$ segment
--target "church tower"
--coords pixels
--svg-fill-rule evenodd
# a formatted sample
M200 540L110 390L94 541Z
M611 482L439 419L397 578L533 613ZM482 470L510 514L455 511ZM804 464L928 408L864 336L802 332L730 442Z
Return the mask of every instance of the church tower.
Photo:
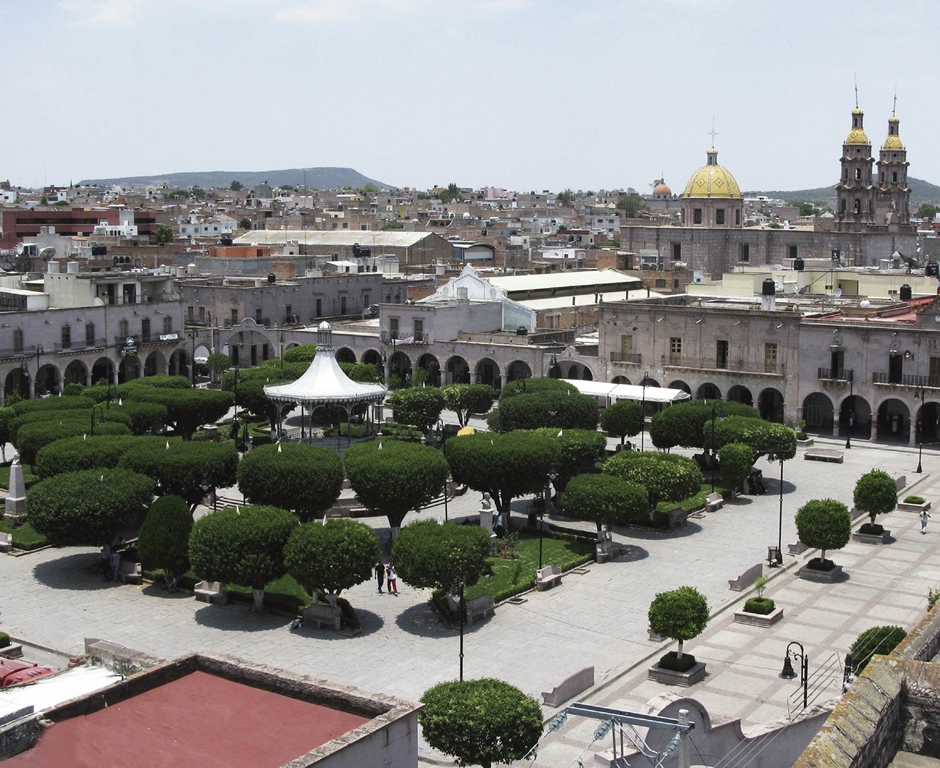
M866 225L875 224L875 189L872 177L872 165L871 144L863 128L864 113L857 107L852 111L852 127L843 145L843 152L841 160L841 179L836 188L837 194L837 208L836 212L837 228L841 231L857 231Z
M909 164L906 158L906 150L898 135L899 119L893 114L888 123L888 134L880 151L877 166L878 174L876 192L876 223L880 225L893 224L906 225L910 223L910 213L909 209L910 191L907 177Z

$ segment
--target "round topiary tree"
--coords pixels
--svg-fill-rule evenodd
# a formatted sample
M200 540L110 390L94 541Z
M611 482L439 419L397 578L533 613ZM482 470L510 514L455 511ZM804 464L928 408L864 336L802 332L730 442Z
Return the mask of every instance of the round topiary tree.
M537 702L509 684L495 679L481 679L469 681L455 681L442 683L427 690L420 700L424 706L417 714L424 738L432 747L456 758L460 766L477 765L487 768L521 759L538 743L542 733L542 709Z
M749 445L742 443L730 443L719 448L719 459L722 479L730 488L740 490L754 463L754 452Z
M642 404L632 401L620 401L609 406L600 413L600 426L605 432L620 437L622 446L626 437L636 435L642 430L644 422L644 416Z
M501 432L536 429L550 427L557 429L579 429L592 430L596 429L599 417L599 407L594 397L577 393L549 392L527 393L500 400L497 423Z
M296 443L258 446L245 455L238 464L237 475L239 489L251 503L268 505L293 510L304 523L329 510L340 495L344 478L342 461L336 451L327 448Z
M164 447L165 439L161 437L141 437L129 435L97 435L91 436L85 435L60 439L43 447L38 451L33 467L33 473L43 479L67 472L89 469L117 467L125 454L136 447L145 444L152 450Z
M125 397L136 402L154 402L163 405L168 411L167 419L185 440L190 440L194 432L203 425L214 423L228 412L234 403L233 393L217 390L169 387L141 386L128 388Z
M112 543L116 534L127 522L129 517L149 505L154 495L154 484L147 476L121 469L94 469L60 474L40 482L33 486L27 495L26 504L27 520L37 532L45 536L53 545L93 546L100 547Z
M287 349L283 354L282 358L285 363L300 363L309 364L313 359L316 353L317 348L315 344L300 344Z
M832 499L810 500L798 510L795 520L800 541L808 547L821 549L821 554L817 564L810 560L809 567L816 567L821 570L829 570L833 567L830 561L827 567L826 550L839 549L847 544L851 536L851 516L845 504Z
M889 655L907 636L906 630L898 626L877 626L864 631L857 637L850 650L851 658L851 669L856 676L861 673L874 655Z
M678 651L675 657L676 661L682 663L684 642L700 635L706 627L709 619L709 610L706 598L694 587L684 586L674 590L657 594L650 606L648 616L650 627L655 634L678 641ZM693 656L691 662L684 663L687 669L695 663Z
M897 483L890 475L883 471L874 469L860 477L854 488L853 499L856 508L867 513L870 519L870 525L874 528L877 515L889 513L897 507Z
M396 422L414 426L426 433L438 420L441 412L445 406L445 397L441 389L429 387L411 387L396 391L388 399L388 404L393 408L393 416Z
M617 476L602 474L584 474L573 478L568 484L564 498L564 512L581 520L596 522L598 542L604 541L603 531L610 526L642 521L648 517L649 507L648 495L645 488L637 483L626 481Z
M434 520L425 520L412 523L402 529L392 547L392 559L402 580L413 587L450 590L456 576L460 576L466 586L473 586L487 570L487 559L490 553L490 534L480 526L463 526L452 523L439 524Z
M646 488L650 504L654 510L661 501L678 502L700 493L704 479L700 468L694 460L680 455L648 452L623 452L615 454L604 463L604 473L614 475L628 481L637 483Z
M284 550L284 560L288 572L317 602L319 590L323 592L331 606L336 608L336 599L343 591L372 578L374 564L380 559L376 534L372 528L357 521L342 518L328 519L325 524L318 521L303 524L293 530Z
M441 391L444 397L446 409L455 413L461 427L466 426L471 415L487 413L492 407L494 395L494 389L488 384L453 384L443 387Z
M607 455L607 440L604 434L596 430L542 428L532 432L552 439L558 444L560 451L556 466L556 478L552 481L555 491L564 492L570 479L580 474L597 472L597 466Z
M223 372L232 367L232 362L228 354L217 352L209 355L206 361L206 367L210 373L211 378L213 382L217 381Z
M193 524L192 514L186 501L179 496L167 495L156 499L151 506L139 531L137 547L141 565L146 570L162 569L169 592L175 591L178 578L189 569L189 538Z

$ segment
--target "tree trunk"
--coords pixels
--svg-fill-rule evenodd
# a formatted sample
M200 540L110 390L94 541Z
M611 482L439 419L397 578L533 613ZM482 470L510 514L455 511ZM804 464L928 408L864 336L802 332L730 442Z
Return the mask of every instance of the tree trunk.
M260 612L263 608L264 593L264 589L257 589L253 588L253 611Z
M678 645L677 660L681 660L683 656L683 640L679 640Z
M873 527L875 524L876 517L876 513L869 513L870 522Z
M821 562L825 563L826 557L826 551L825 549L821 549Z
M165 571L165 580L169 593L175 592L177 588L178 577L168 571Z

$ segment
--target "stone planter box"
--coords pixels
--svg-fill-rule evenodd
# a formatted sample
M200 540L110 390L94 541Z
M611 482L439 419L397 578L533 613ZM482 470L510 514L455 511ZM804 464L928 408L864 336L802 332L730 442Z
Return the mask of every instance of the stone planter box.
M0 656L11 658L18 658L23 656L23 648L21 644L16 643L12 643L0 649Z
M797 572L797 576L802 579L822 583L834 583L841 580L842 576L842 566L836 565L831 570L827 571L812 569L807 566L801 567Z
M680 672L664 669L657 664L652 667L648 670L648 679L661 683L669 685L674 685L682 687L689 687L699 682L705 678L706 674L706 666L704 662L697 662L691 669L686 672Z
M915 512L919 513L923 511L931 509L931 501L926 501L922 504L915 504L903 502L899 502L897 506L898 510Z
M758 614L745 611L736 611L734 614L734 622L752 626L765 627L769 627L775 624L783 618L784 612L783 607L778 607L769 614Z
M854 532L852 535L852 540L861 543L872 544L874 545L887 544L890 537L891 530L884 529L881 535Z
M805 448L814 445L814 438L808 438L804 440L797 440L797 446Z

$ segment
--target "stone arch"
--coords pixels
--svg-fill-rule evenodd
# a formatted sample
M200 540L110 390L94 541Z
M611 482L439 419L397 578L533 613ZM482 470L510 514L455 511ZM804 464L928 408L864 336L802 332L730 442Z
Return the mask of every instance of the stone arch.
M28 372L21 368L17 367L9 371L4 382L4 399L10 394L16 394L25 399L29 399L31 394L30 379Z
M680 380L675 380L669 384L667 388L672 389L677 389L685 392L690 395L692 394L691 386L684 381Z
M647 373L641 380L638 384L638 386L655 387L660 387L661 385L658 380L651 378Z
M390 376L398 376L402 384L410 382L412 367L411 361L407 354L401 351L396 351L391 357L389 361L389 368Z
M57 366L51 363L48 363L41 366L37 374L35 382L35 396L39 397L46 394L53 395L58 394L60 390L60 372Z
M348 363L355 364L357 361L355 352L351 349L347 347L342 347L337 349L335 355L337 361L343 363Z
M617 384L630 385L631 383L628 377L620 375L614 377L611 381L612 384Z
M581 362L573 361L561 362L559 364L565 375L561 378L572 379L578 379L588 381L592 381L594 378L593 373L590 368Z
M489 358L483 358L477 362L474 368L475 376L475 383L487 384L496 389L500 389L500 373L498 364L493 360Z
M141 375L142 369L140 359L135 355L127 355L122 357L118 369L117 379L119 384L139 378Z
M108 384L115 383L115 367L113 361L105 357L101 357L96 360L92 367L92 379L91 384L94 385L101 383Z
M379 351L370 348L363 353L361 357L362 363L371 364L378 366L382 366L382 356Z
M764 388L758 398L757 407L763 419L779 423L783 423L784 419L784 399L782 393L778 390L774 388Z
M717 400L722 399L721 390L713 383L707 382L700 385L697 390L696 397L700 399Z
M527 378L531 378L532 374L530 366L523 361L517 360L511 362L507 368L507 381L513 381Z
M417 362L417 367L426 371L428 376L427 385L436 387L441 385L441 366L436 356L430 353L423 353Z
M854 395L845 398L841 403L839 411L839 420L840 434L863 439L870 439L872 432L872 409L866 399L858 395Z
M877 417L877 439L880 441L909 443L911 426L910 421L910 411L906 403L897 398L887 398L878 406Z
M827 394L819 392L813 392L803 400L803 418L806 423L806 430L822 434L833 434L833 403Z
M918 411L916 416L917 434L920 442L931 443L937 442L940 435L940 405L936 402L925 402Z
M753 398L749 389L742 385L734 385L728 390L727 397L728 400L751 406L753 405Z
M170 375L190 377L189 361L189 357L186 351L182 349L176 349L170 356L168 371Z
M445 373L445 384L458 383L469 383L470 379L469 374L469 365L465 359L459 355L455 355L446 360Z
M165 374L167 370L167 365L165 357L160 350L154 350L148 354L144 362L143 375L146 376Z
M63 375L63 385L74 384L79 384L83 386L88 386L88 372L87 367L83 361L76 359L69 363Z

